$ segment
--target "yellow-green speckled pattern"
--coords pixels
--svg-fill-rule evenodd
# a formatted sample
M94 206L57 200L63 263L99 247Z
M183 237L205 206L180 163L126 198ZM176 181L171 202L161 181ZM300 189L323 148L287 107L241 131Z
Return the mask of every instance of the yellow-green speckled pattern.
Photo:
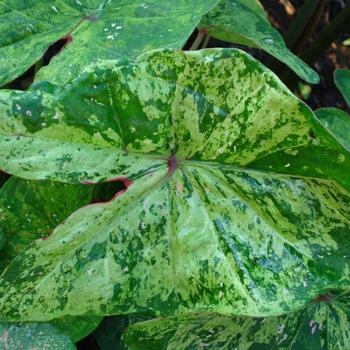
M307 350L341 350L350 349L350 318L349 293L338 293L341 295L325 295L323 300L312 302L306 307L298 311L281 316L268 318L230 317L211 314L195 314L148 321L133 325L128 328L124 339L128 345L128 350L190 350L197 349L220 350Z

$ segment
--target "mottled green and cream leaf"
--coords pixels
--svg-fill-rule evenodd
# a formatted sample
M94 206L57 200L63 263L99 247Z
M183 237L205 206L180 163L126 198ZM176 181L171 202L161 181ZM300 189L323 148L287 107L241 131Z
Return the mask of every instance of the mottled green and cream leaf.
M159 48L181 48L199 22L202 16L217 4L219 0L178 0L175 7L172 0L150 0L146 1L134 0L56 0L52 1L40 0L5 0L0 3L0 76L0 86L19 76L42 57L48 48L58 40L65 40L65 44L60 53L53 58L49 65L40 70L37 80L46 80L57 83L65 83L73 77L77 76L85 66L100 59L113 59L123 57L133 58L144 52Z
M283 316L266 318L230 317L211 314L197 314L151 320L129 326L123 339L127 344L129 350L179 350L205 349L218 350L238 349L242 350L281 349L296 350L304 349L313 350L337 350L350 348L350 306L348 293L338 296L326 295L322 296L323 300L312 302L305 308Z
M287 48L282 37L276 29L271 25L263 8L257 0L222 0L216 7L203 17L199 27L204 30L212 36L221 40L262 49L284 63L303 79L308 82L314 84L319 82L319 78L318 74Z
M67 315L102 315L144 312L157 315L172 315L199 311L259 316L280 314L300 308L318 295L320 290L350 287L350 277L348 236L350 231L349 192L349 153L322 127L309 109L289 92L276 76L248 55L238 50L213 49L193 52L157 51L143 55L133 62L104 62L90 67L69 85L62 88L48 85L25 92L0 92L0 160L5 170L27 178L49 178L67 182L108 181L116 177L123 180L127 188L111 201L82 208L57 227L48 240L36 242L14 260L0 280L0 309L5 318L42 321ZM336 171L330 164L337 164Z

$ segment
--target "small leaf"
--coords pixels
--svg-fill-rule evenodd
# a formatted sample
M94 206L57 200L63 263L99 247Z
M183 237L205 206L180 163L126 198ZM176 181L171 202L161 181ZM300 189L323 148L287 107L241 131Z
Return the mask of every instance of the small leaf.
M207 349L216 350L239 349L243 350L276 349L298 350L302 349L315 350L337 350L350 348L350 311L349 294L343 294L337 295L327 294L322 296L320 300L310 303L306 308L283 316L266 318L231 317L209 314L186 315L178 317L172 317L147 321L129 326L123 338L127 345L129 350L178 350Z
M267 52L290 67L293 71L306 81L313 84L319 83L319 78L318 74L287 48L282 37L278 32L269 22L267 17L260 3L256 0L222 0L216 7L203 17L199 27L207 32L212 36L221 40L244 45L260 48Z
M334 75L335 83L338 88L342 94L348 105L350 106L350 70L340 69L339 69L335 71Z
M76 348L68 336L61 334L56 328L49 324L41 323L15 324L4 324L0 323L0 348L6 350L17 350L21 349L26 350L38 349L43 350L76 350Z
M350 152L350 118L348 114L341 110L336 108L322 108L315 112L316 116L320 121L325 128L330 131L340 144Z
M144 52L159 48L181 48L199 22L201 17L217 4L219 0L177 0L175 7L172 0L121 0L117 1L87 0L52 1L42 0L31 1L15 0L3 0L0 5L0 15L2 19L0 27L0 86L18 77L43 56L50 45L61 39L66 41L65 47L61 51L49 64L40 71L37 80L46 80L57 83L65 83L80 73L83 67L100 59L106 59L124 57L135 57Z
M275 315L301 308L325 289L349 287L350 181L349 177L350 155L319 123L309 109L288 91L276 76L248 55L238 50L213 49L193 52L157 51L140 56L135 62L103 62L89 68L68 87L48 87L44 92L35 88L27 92L0 92L0 161L5 170L31 178L48 178L70 182L123 180L126 188L108 202L88 206L77 211L64 223L58 226L48 240L36 242L12 262L0 279L0 307L2 315L11 320L47 320L67 315L101 315L139 313L169 315L202 311L260 316Z

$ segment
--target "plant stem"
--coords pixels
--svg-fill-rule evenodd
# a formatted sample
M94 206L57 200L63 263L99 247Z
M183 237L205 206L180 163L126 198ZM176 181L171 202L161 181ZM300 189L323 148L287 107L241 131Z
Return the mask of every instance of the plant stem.
M200 46L201 42L202 42L206 35L205 31L201 30L198 30L197 36L192 45L189 49L189 51L197 50Z
M210 38L210 36L211 35L207 34L206 35L201 46L202 50L204 48L207 48Z
M288 47L296 54L300 54L303 49L314 32L316 27L320 20L324 10L327 0L320 0L316 1L310 0L306 1L296 16L289 28L285 36L285 40Z
M314 42L305 52L302 57L307 63L312 64L326 51L331 44L345 28L350 26L350 2L348 2L345 7L341 10L332 22L325 28Z

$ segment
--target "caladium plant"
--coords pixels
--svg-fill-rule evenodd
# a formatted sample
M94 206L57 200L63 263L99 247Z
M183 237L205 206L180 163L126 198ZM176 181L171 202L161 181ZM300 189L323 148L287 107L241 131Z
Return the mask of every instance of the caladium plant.
M67 315L100 315L144 312L163 316L193 312L212 312L231 315L272 316L299 309L329 290L350 288L349 266L349 152L318 121L308 107L290 93L276 76L248 55L238 50L214 49L195 52L161 50L142 55L134 61L106 61L89 67L78 77L63 87L40 83L26 92L4 91L0 93L0 157L3 170L28 179L45 179L71 183L87 183L122 180L126 187L110 201L81 208L57 227L48 240L39 240L14 259L1 277L0 286L1 317L8 321L45 321Z
M28 91L0 90L0 169L14 175L0 190L0 319L0 345L5 349L75 349L74 343L92 332L106 315L125 315L106 319L94 333L99 348L160 349L274 349L285 348L336 349L349 347L348 322L350 207L350 127L346 112L323 108L315 113L289 92L276 76L247 54L238 50L217 49L188 52L169 50L149 51L158 48L181 48L195 28L222 40L263 49L288 65L304 80L313 83L319 81L316 73L288 51L281 36L270 24L258 1L227 0L183 1L138 1L122 0L6 1L0 3L0 30L8 35L0 36L0 85L13 80L41 58L49 47L58 40L65 42L62 51L36 75L36 83ZM100 183L111 185L123 183L111 199L97 190ZM338 72L338 86L345 92L344 72ZM122 343L120 337L127 323L131 324Z

